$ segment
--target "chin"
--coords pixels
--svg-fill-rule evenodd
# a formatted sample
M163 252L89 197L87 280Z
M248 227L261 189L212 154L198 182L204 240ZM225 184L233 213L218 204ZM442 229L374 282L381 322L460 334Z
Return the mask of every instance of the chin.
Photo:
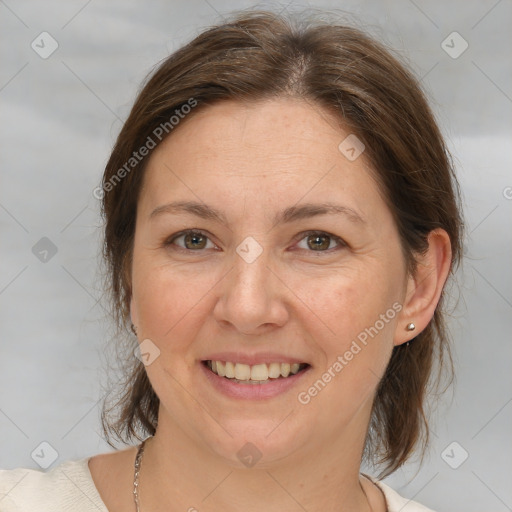
M209 438L210 450L224 459L229 466L238 469L248 468L269 469L275 466L275 464L291 456L298 450L307 443L307 438L314 434L308 434L303 428L300 432L292 431L289 424L285 426L286 420L279 426L280 421L259 419L255 422L248 420L236 420L231 423L227 422L222 425L227 431L222 430L221 435L211 439L211 431L205 434L204 441L208 443Z

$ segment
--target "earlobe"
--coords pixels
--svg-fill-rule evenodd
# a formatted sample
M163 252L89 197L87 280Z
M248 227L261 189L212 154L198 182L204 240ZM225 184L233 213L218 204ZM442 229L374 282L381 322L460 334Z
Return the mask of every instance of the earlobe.
M426 254L417 256L418 264L416 274L408 277L407 289L403 303L403 308L395 330L394 345L400 345L411 340L424 330L433 317L450 270L452 255L450 239L446 231L438 227L429 233L428 240L429 246ZM410 328L413 323L415 328Z

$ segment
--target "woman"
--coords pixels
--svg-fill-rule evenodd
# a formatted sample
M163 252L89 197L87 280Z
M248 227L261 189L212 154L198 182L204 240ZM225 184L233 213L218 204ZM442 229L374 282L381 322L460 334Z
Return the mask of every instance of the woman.
M416 80L386 49L357 29L330 23L299 22L263 11L241 13L225 24L207 30L162 63L140 93L113 150L96 197L101 197L105 222L105 252L116 318L120 329L132 329L134 346L128 355L124 393L111 409L104 403L104 432L134 447L63 464L46 473L21 468L0 472L1 510L156 511L306 510L311 511L420 511L429 509L402 497L378 479L360 473L363 459L379 466L383 478L404 464L418 446L423 453L429 436L424 410L431 370L450 354L442 307L445 284L460 262L463 224L458 199L458 186L442 137Z

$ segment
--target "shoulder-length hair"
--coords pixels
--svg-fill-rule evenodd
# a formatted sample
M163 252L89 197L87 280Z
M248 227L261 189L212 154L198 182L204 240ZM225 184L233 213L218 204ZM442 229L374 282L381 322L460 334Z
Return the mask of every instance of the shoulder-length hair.
M149 381L143 364L132 355L137 341L129 335L131 286L131 264L137 204L142 178L151 152L142 158L138 149L157 144L167 136L172 136L173 118L187 113L188 117L210 105L227 100L254 101L288 96L300 98L334 113L345 127L362 141L380 190L396 222L408 273L413 276L416 270L416 256L427 251L429 231L441 227L449 234L452 251L450 278L460 264L463 221L459 205L460 193L450 156L418 80L385 46L357 28L304 17L283 16L267 11L241 11L223 24L209 28L163 61L142 88L116 142L104 173L102 184L102 213L105 219L104 246L107 285L118 332L127 342L124 364L125 379L113 402L103 404L102 423L105 436L111 447L110 434L125 443L154 434L158 423L159 400ZM433 383L438 390L443 368L448 370L450 384L454 377L449 336L445 323L444 289L433 317L427 327L407 345L396 346L376 392L364 453L368 460L384 465L383 476L393 472L407 460L421 440L423 456L428 441L427 398Z

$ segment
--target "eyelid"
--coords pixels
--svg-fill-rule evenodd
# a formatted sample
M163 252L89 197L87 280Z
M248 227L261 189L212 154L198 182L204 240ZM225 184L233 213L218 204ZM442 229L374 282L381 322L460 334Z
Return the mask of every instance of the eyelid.
M313 253L326 253L330 254L332 252L344 247L348 247L348 244L340 237L323 230L309 230L298 233L294 238L294 242L298 242L307 236L316 235L326 235L339 244L338 247L333 248L323 251L306 251ZM213 237L208 231L200 229L190 228L176 233L165 239L164 244L166 246L171 245L176 239L188 234L199 234L204 236L214 244L216 245L211 238ZM194 251L176 245L177 249L191 253L195 252L200 253L205 249Z

